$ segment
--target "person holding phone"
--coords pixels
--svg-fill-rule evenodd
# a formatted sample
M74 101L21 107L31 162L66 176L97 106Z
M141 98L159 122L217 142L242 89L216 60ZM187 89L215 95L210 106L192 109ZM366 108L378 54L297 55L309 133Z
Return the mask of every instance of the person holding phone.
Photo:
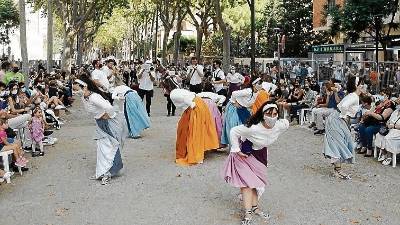
M154 93L153 88L154 90L154 83L156 79L155 70L155 69L151 61L147 61L143 64L141 69L138 75L139 88L138 93L142 100L143 101L145 96L146 98L146 110L148 114L149 118L150 117L151 105L151 101Z
M203 66L198 64L198 60L196 57L192 57L191 61L191 65L188 68L187 80L189 83L189 89L191 92L200 93L202 90L202 80L204 76L204 68Z

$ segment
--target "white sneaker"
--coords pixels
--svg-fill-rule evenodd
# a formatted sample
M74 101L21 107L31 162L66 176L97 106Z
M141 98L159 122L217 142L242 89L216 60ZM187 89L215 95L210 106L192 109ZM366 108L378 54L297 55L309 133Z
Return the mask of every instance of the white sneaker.
M59 105L54 108L57 110L65 109L65 106Z
M386 158L382 163L382 165L387 166L391 164L392 160L392 158L390 157Z
M2 178L2 179L6 180L10 178L14 173L15 172L6 172Z
M378 158L378 162L381 162L385 160L386 158L386 154L380 154Z

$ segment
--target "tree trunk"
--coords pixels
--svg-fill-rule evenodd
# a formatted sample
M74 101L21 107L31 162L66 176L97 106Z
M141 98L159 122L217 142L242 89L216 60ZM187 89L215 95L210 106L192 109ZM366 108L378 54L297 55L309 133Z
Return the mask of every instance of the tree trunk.
M230 70L230 63L231 37L231 29L229 25L225 24L223 20L221 7L220 4L220 0L214 0L214 6L216 13L216 19L221 30L223 34L223 69L227 74Z
M156 11L155 28L155 32L153 46L154 50L153 48L153 57L156 61L157 57L157 53L158 41L158 37L159 21L159 16L158 7Z
M53 67L53 15L52 0L47 0L47 71L50 73Z
M73 49L75 37L75 34L72 32L68 32L67 30L66 35L64 38L64 44L63 49L64 47L63 55L63 59L62 70L68 73L70 73L71 66L73 53Z
M24 73L25 79L25 83L27 84L29 83L28 78L29 78L28 74L29 70L29 65L27 47L26 28L25 6L25 0L19 0L19 11L20 31L20 45L22 65L22 72Z
M251 66L250 64L251 70L251 75L252 77L255 76L255 38L255 0L249 0L250 5L251 17Z
M84 49L83 47L85 35L84 28L82 28L82 29L77 35L77 43L76 50L77 52L76 65L80 66L81 64L82 66L82 61Z
M168 51L167 47L168 43L168 39L170 32L171 29L166 27L164 27L165 32L164 33L163 42L162 55L162 59L164 66L167 62L167 55Z
M175 65L177 66L178 64L179 55L180 47L180 41L182 30L182 16L180 12L178 15L177 26L177 30L174 35L174 53L173 60Z
M196 29L197 33L196 38L196 51L195 55L200 62L201 51L202 49L203 34L203 30L202 27L197 27Z

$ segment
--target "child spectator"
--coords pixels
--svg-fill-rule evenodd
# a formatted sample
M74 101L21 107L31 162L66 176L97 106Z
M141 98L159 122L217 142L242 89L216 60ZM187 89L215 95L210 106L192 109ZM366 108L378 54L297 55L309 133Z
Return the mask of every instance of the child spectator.
M44 137L44 129L45 123L43 119L42 110L38 107L36 107L33 112L33 114L32 119L29 125L29 128L32 140L32 157L40 156L44 156L44 152L43 143L42 141ZM40 154L36 154L36 145L39 145L40 150Z
M15 165L19 167L26 167L26 163L29 161L23 156L25 152L21 149L21 145L17 142L13 144L14 140L10 138L11 139L7 138L6 128L7 129L8 128L8 124L7 123L4 119L0 119L0 145L1 151L5 151L12 150L15 158Z

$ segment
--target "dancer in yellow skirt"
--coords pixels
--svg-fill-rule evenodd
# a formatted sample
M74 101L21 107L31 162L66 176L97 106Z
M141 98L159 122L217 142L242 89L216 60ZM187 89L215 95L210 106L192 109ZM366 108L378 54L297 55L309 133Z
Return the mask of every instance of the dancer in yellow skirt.
M195 93L182 89L176 89L170 92L171 99L176 107L185 108L185 110L178 124L177 132L176 151L176 163L180 165L192 165L202 163L204 159L204 153L205 151L219 148L218 136L215 127L214 121L206 103L199 97L196 97Z

